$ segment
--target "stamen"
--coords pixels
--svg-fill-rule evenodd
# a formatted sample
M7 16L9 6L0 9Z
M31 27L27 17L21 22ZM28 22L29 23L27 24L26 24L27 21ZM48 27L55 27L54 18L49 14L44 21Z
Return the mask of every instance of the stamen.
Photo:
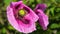
M19 12L19 16L24 16L26 13L26 11L22 9L20 10L19 10L18 14Z

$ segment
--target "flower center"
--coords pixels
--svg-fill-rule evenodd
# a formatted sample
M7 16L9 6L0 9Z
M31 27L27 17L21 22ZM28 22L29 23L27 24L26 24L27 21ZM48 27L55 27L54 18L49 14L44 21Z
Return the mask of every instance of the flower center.
M29 24L29 20L25 19L22 18L26 15L27 12L23 9L20 9L18 12L18 19L19 19L25 24Z
M21 15L23 17L25 14L26 16L26 11L22 9L21 10L20 9L18 13L20 17Z

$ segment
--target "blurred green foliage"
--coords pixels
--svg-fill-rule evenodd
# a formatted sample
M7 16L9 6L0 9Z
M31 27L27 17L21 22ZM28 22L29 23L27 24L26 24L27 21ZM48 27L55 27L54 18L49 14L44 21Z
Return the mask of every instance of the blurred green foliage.
M36 26L37 30L29 34L60 34L60 0L23 0L24 4L25 4L31 8L32 9L34 9L36 5L40 3L44 3L47 4L47 7L45 11L46 15L50 16L49 17L49 22L48 29L45 31L44 32L39 24L37 24L37 28ZM20 0L0 0L0 34L23 34L19 32L14 29L9 23L6 16L6 8L10 3L11 2L15 2ZM28 3L30 4L27 4Z

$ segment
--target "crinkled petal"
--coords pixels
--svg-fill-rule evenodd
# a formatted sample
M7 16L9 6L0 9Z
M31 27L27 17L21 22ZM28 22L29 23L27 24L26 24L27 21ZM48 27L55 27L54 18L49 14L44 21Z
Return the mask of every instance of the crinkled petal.
M39 16L39 24L42 26L43 30L46 30L49 23L48 20L48 16L44 14L42 10L38 10L36 11L40 13L36 14Z
M20 31L20 29L16 20L13 13L13 9L9 6L7 8L7 17L9 22L16 30Z
M33 10L35 10L39 9L44 11L47 7L47 5L45 4L37 4L36 8Z
M19 24L21 31L25 33L31 33L31 32L36 30L35 21L34 23L28 14L25 18L25 19L29 19L29 21L30 19L29 24L25 24L18 20L17 20Z
M29 15L32 19L35 23L39 18L35 13L35 12L25 5L23 6L25 7L30 11Z

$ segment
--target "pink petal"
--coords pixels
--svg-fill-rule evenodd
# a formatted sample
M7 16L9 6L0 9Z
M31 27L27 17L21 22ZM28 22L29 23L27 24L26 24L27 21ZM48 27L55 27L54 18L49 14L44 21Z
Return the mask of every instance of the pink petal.
M9 22L16 30L20 31L20 29L16 20L13 13L13 9L12 8L11 9L9 5L7 8L7 17Z
M47 7L47 5L45 4L37 4L36 8L33 10L35 10L39 9L44 11Z
M49 23L48 20L48 16L44 14L42 10L38 10L36 11L40 13L38 14L39 18L39 24L42 26L43 30L46 30Z

